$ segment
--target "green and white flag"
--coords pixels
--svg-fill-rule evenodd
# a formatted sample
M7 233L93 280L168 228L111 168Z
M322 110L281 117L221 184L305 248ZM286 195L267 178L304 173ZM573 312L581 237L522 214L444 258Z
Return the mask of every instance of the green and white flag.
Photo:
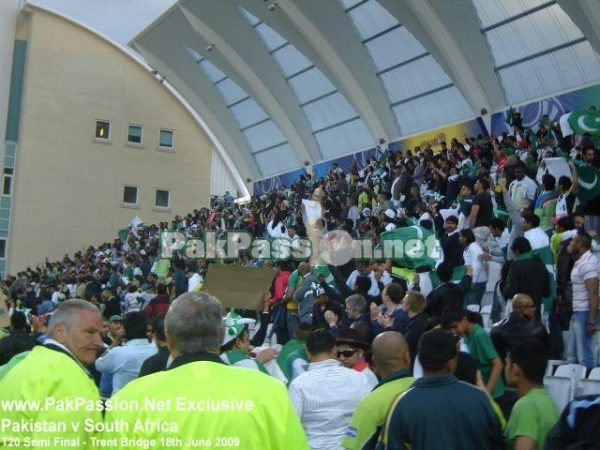
M579 189L577 195L579 202L584 203L600 195L600 172L594 167L581 161L573 160L579 180ZM566 158L545 158L546 167L549 173L553 175L557 180L564 175L571 178L571 173Z
M593 166L574 159L573 163L575 164L577 170L577 174L579 178L579 190L577 194L577 198L581 203L585 203L594 198L599 196L600 192L599 171Z
M433 268L441 257L441 248L437 239L432 231L417 225L400 228L391 231L382 233L380 237L383 250L383 254L386 259L392 259L398 266L413 269L424 266Z
M583 135L584 133L588 133L592 136L596 137L600 137L600 112L580 111L573 111L568 117L568 123L574 132L579 135Z

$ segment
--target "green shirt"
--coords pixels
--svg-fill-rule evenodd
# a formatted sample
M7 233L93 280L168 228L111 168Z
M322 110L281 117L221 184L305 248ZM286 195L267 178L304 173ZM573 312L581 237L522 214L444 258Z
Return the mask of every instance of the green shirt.
M415 380L410 374L409 370L401 370L390 375L374 388L375 389L360 401L352 417L350 425L342 441L342 447L353 450L359 450L365 448L365 445L369 443L371 439L377 436L380 428L384 424L390 406L397 394L405 391L410 388Z
M484 383L488 382L492 369L492 360L499 357L486 331L479 324L473 324L472 333L464 338L470 353L476 361L477 369L481 372ZM497 380L491 392L491 397L495 399L503 395L505 388L501 374Z
M559 418L559 412L555 403L547 392L541 388L536 388L530 390L527 394L516 402L507 425L506 432L506 449L513 450L516 438L520 436L531 438L535 441L538 449L544 448L546 437L552 427L555 425Z

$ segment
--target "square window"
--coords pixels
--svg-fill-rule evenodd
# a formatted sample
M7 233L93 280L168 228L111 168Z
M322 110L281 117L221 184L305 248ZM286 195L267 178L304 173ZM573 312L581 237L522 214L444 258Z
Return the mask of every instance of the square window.
M127 141L128 143L141 144L142 142L142 127L140 126L134 125L130 125L128 128L128 136Z
M170 191L162 189L157 189L156 192L155 203L155 207L162 208L169 208L170 206Z
M167 130L161 129L160 132L159 143L159 147L168 148L173 148L173 142L174 132L171 130Z
M138 188L134 186L124 186L123 197L123 203L126 204L130 204L137 205L138 201Z
M107 140L110 139L110 122L97 120L96 123L95 138L99 139L103 139Z

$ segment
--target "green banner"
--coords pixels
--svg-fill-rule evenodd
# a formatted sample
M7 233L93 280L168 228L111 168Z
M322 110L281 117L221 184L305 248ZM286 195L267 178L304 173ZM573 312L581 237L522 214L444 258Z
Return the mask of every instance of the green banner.
M579 179L579 189L577 196L581 203L585 203L594 198L600 195L600 188L599 171L593 166L577 160L572 160L576 168Z

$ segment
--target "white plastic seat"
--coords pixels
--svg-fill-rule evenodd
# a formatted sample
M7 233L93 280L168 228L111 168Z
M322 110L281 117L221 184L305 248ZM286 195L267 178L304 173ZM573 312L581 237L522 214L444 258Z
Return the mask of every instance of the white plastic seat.
M481 307L480 313L482 317L485 330L488 331L491 329L490 319L491 313L491 305L486 305Z
M595 367L589 374L587 379L581 380L577 394L578 396L591 395L596 395L600 394L600 367Z
M596 395L600 395L600 379L588 379L580 380L580 384L577 392L577 396Z
M548 362L546 371L545 376L552 376L554 373L557 367L567 364L567 360L549 360Z
M471 305L467 305L467 309L474 312L479 313L480 308L479 305L475 304L469 304Z
M592 370L588 376L587 380L600 380L600 367L597 367L593 369Z
M553 376L544 377L544 386L547 391L558 407L559 411L562 411L566 406L574 397L571 386L572 386L571 380L569 377Z

